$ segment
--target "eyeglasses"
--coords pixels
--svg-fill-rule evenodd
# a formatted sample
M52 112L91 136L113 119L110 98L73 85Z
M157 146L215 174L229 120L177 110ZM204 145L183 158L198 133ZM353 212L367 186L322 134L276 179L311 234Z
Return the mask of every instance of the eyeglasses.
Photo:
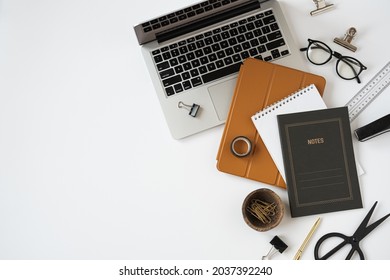
M360 75L362 71L368 69L361 62L354 58L348 56L344 56L337 52L331 50L329 46L322 42L316 40L308 39L309 45L305 48L301 48L300 51L306 51L306 56L310 62L316 65L323 65L330 61L333 56L337 58L336 67L336 71L339 76L345 80L349 80L356 79L358 83L362 83L361 82L358 76Z

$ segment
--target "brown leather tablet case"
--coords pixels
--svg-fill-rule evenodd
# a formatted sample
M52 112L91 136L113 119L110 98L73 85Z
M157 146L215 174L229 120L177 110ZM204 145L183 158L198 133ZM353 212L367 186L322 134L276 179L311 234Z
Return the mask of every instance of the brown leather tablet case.
M244 62L240 69L227 120L225 126L217 156L217 167L219 171L243 177L279 187L286 188L286 185L256 129L251 119L252 115L268 106L289 95L311 84L315 85L322 97L326 82L323 77L306 72L251 58L247 58ZM252 151L247 157L236 157L231 151L231 141L238 136L245 136L252 142Z

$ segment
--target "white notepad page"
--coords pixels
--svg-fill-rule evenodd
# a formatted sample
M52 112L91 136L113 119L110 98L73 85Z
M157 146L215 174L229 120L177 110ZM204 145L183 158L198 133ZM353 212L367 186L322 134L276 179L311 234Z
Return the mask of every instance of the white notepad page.
M283 179L286 180L282 153L277 119L277 115L315 110L326 109L327 107L314 84L311 84L305 88L269 106L255 114L251 118L258 132L269 152Z

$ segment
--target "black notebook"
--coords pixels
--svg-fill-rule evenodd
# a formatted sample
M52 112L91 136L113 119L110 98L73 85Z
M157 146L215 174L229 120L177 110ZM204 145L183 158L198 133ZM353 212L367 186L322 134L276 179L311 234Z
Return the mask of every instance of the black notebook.
M277 115L285 171L287 188L291 213L291 217L296 217L351 209L362 208L362 203L354 155L348 111L347 107L341 107L281 115Z

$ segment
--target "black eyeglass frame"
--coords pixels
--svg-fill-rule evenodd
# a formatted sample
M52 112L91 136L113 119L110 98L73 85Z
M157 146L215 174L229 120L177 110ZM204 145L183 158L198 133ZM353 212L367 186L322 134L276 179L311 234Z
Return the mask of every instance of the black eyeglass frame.
M336 67L336 72L341 79L348 80L356 79L358 83L362 83L358 76L360 75L362 71L367 69L367 67L363 65L360 61L355 58L348 56L344 56L341 54L337 52L332 50L328 45L321 41L316 40L308 39L309 45L305 48L301 48L300 51L306 51L306 56L309 61L313 64L318 65L323 65L327 63L331 60L333 56L337 58ZM309 50L311 45L315 43L319 43L327 47L328 50L325 50L330 54L328 59L325 62L321 63L317 63L311 60L309 56L308 50ZM339 73L338 68L340 61L342 61L351 67L352 71L354 72L355 76L351 78L348 78L344 77ZM360 71L356 72L354 67L348 63L351 61L355 61L360 68Z

